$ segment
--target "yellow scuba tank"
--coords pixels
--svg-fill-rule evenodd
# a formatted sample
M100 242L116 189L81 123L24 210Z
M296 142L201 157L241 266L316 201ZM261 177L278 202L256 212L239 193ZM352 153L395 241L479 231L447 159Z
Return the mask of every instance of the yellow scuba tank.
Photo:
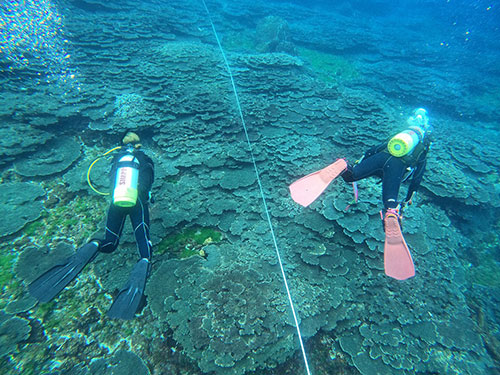
M409 154L414 150L418 143L422 141L426 132L429 128L429 118L427 112L424 108L418 108L413 112L413 116L407 119L408 125L410 125L408 129L395 135L394 137L389 140L387 147L390 154L396 157L402 157Z
M417 144L422 140L424 135L424 131L420 127L414 126L406 130L397 134L389 140L387 148L390 154L396 157L402 157L411 153Z
M137 201L138 193L139 160L130 152L120 158L117 165L115 183L113 191L113 204L114 204L120 207L131 207L135 205Z

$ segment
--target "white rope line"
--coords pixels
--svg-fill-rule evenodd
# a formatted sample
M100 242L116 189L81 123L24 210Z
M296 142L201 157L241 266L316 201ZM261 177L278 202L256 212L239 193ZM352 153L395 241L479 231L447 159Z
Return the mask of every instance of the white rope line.
M243 115L238 94L236 88L231 69L223 49L207 6L205 0L202 0L205 9L220 50L224 60L224 62L230 78L238 109L240 118L242 123L247 143L251 157L259 187L261 196L265 210L266 215L273 241L281 271L289 302L296 327L302 353L306 369L308 375L311 375L300 329L297 316L290 291L282 262L270 216L266 201L255 158L253 152L246 125Z

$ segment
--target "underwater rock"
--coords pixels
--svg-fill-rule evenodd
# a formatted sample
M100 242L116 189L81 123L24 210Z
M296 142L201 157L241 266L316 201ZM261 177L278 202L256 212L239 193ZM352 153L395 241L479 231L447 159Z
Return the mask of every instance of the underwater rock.
M288 24L283 18L276 16L268 16L261 20L257 23L255 36L256 44L256 50L261 53L280 52L284 52L290 54L296 54L295 47L291 40L291 35Z
M40 199L46 195L44 188L36 184L21 182L10 183L0 184L0 195L2 198L0 201L0 210L3 214L3 219L0 225L0 237L6 236L14 233L20 230L28 223L38 219L43 211L43 203Z

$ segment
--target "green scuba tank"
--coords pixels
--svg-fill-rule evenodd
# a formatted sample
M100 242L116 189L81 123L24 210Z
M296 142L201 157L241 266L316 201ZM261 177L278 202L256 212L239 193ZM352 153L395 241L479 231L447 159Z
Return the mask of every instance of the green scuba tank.
M128 153L120 158L117 165L115 183L113 191L113 204L120 207L131 207L135 205L137 201L138 193L139 162L133 153Z

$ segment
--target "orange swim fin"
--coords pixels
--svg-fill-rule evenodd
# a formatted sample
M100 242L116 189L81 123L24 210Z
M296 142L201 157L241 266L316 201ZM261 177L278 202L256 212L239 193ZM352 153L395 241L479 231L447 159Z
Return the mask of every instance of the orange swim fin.
M409 278L415 276L415 270L411 255L407 245L402 234L398 218L398 213L394 210L388 210L384 219L384 226L386 235L384 249L384 266L386 275L394 278L398 280L404 280Z
M306 207L316 200L332 181L348 168L345 159L339 159L332 164L320 170L310 174L292 183L289 187L292 198L295 202L305 207Z

